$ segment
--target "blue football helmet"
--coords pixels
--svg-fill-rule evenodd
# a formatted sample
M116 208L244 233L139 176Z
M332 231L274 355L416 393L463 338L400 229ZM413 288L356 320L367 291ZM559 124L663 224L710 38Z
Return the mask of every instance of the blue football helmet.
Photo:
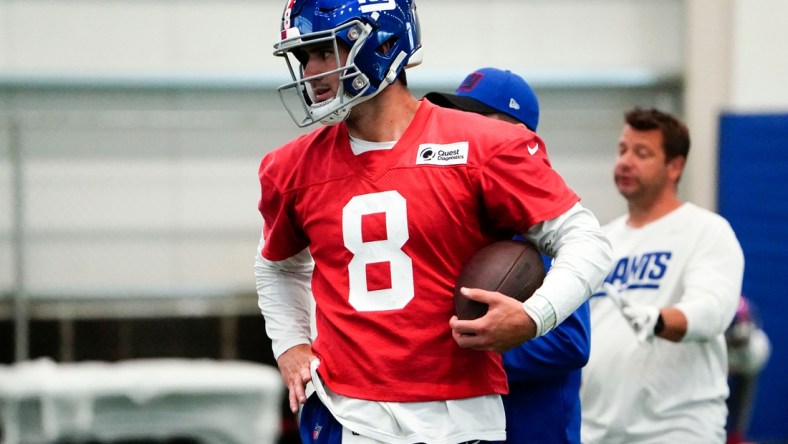
M293 81L278 88L283 103L297 125L303 127L319 122L329 125L339 123L345 119L353 106L373 97L394 81L403 69L420 64L422 56L419 25L414 0L288 0L282 18L280 39L274 46L274 55L285 58ZM297 57L307 45L333 43L337 69L322 74L305 78L303 65ZM323 77L338 74L341 81L335 97L317 103L310 82ZM342 65L339 55L338 44L340 40L350 48L346 62ZM382 45L388 45L387 50L383 51Z

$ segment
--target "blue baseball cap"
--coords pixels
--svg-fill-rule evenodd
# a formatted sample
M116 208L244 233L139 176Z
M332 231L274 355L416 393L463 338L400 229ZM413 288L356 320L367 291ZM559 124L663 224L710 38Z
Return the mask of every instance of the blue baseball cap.
M531 131L536 131L539 118L539 108L537 96L528 83L520 76L508 70L487 67L477 70L467 76L453 94L434 92L430 92L424 96L427 100L439 106L483 114L496 113L503 113L526 125Z

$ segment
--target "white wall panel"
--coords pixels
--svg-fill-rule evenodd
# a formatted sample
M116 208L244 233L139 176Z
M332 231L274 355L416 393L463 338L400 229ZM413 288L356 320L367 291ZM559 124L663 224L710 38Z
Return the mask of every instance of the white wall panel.
M424 1L418 3L422 21L425 50L425 66L433 68L475 67L493 65L524 69L586 71L640 68L666 72L677 72L681 69L682 14L680 1L648 0L634 1L620 0L561 0L555 1L527 0L497 0L491 1L457 0L453 1Z
M788 3L783 0L765 0L757 1L735 0L732 61L732 86L730 108L739 110L762 111L788 111L788 90L786 84L788 77Z
M284 63L271 55L272 45L278 35L279 19L285 2L278 0L257 1L241 0L216 1L58 0L8 0L1 5L6 29L0 49L0 74L28 76L56 76L60 75L163 76L247 75L278 78L284 75ZM422 0L419 5L425 51L423 75L430 76L461 72L482 66L497 65L545 76L564 71L606 75L624 70L676 74L681 68L681 44L682 28L680 0L554 0L550 1L536 0Z
M278 19L283 3L267 1L147 1L125 0L112 1L80 0L53 1L47 0L18 1L10 0L2 4L3 20L6 30L0 56L0 73L25 75L166 75L259 72L271 60L271 48L278 29Z
M11 35L9 27L11 20L10 8L8 3L0 1L0 72L11 67L11 62L9 58L11 47L15 39Z
M12 1L7 5L10 39L7 70L44 74L63 72L77 74L100 72L110 73L117 72L132 73L163 67L170 63L174 50L169 39L172 16L167 7L156 7L156 2L74 1L38 1L22 2Z

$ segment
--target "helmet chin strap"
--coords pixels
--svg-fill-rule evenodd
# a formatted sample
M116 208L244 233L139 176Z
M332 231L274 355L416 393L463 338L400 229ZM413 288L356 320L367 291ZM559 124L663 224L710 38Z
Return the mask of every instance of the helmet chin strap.
M340 123L346 119L349 115L350 109L346 107L343 107L320 120L320 123L326 126L333 126Z
M310 111L314 120L319 122L327 126L333 126L343 121L348 117L351 107L349 106L344 106L326 114L325 110L335 109L327 105L331 104L336 102L340 104L344 101L342 96L344 95L346 101L352 98L348 95L340 92L336 97L310 106Z

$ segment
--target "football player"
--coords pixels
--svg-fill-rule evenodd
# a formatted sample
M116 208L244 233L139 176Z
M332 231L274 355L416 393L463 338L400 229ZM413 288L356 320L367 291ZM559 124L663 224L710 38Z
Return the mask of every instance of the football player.
M508 388L499 353L553 329L588 298L610 268L611 251L596 219L550 165L542 139L525 128L417 100L408 90L405 69L421 63L422 45L416 6L412 0L288 0L282 19L281 38L275 45L275 54L286 59L293 80L279 88L284 103L297 125L325 124L264 156L259 169L263 230L255 268L260 306L294 413L303 404L300 424L303 442L415 442L450 443L504 440L505 420L501 396ZM541 288L524 303L496 292L465 288L465 296L490 305L485 317L460 322L454 315L453 284L464 262L481 247L520 233L556 259ZM316 338L310 334L310 300L314 297ZM305 385L311 381L314 393L307 399Z

